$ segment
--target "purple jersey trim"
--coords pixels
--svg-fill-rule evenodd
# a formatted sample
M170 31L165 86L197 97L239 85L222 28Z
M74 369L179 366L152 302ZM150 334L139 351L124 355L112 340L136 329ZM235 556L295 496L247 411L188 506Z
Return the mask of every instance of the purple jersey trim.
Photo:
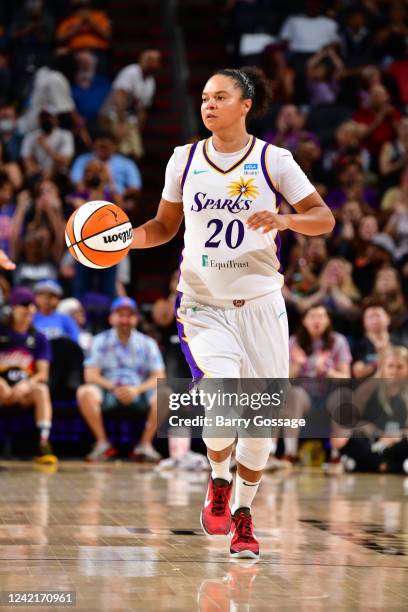
M196 148L198 143L196 141L191 147L189 151L188 157L185 169L184 170L181 181L181 191L183 191L184 186L190 167Z
M278 209L282 199L281 193L277 190L273 184L266 166L266 152L269 145L270 144L266 143L263 148L261 154L261 166L264 177L269 187L275 195L276 199L276 205Z
M185 334L184 325L180 321L178 317L178 310L181 301L182 293L178 292L178 294L175 305L176 320L177 328L182 350L188 364L190 368L193 379L197 381L203 377L204 373L199 367L194 359L189 346L185 339Z

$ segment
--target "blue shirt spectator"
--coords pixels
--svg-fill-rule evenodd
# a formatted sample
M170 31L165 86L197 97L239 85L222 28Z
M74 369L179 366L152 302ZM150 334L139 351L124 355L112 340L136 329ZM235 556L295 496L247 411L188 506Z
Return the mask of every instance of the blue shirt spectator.
M105 76L97 73L97 56L90 51L84 49L76 53L75 59L77 64L77 68L71 90L76 107L81 116L89 123L94 122L97 118L100 109L111 88L111 81Z
M86 165L92 159L98 159L107 165L110 171L115 190L122 194L128 188L132 188L137 190L141 189L142 183L140 171L134 162L126 157L115 152L116 144L114 136L108 132L102 132L95 137L93 149L93 153L87 153L80 156L76 159L72 167L71 174L71 180L77 184L82 182Z
M40 331L50 340L63 337L69 338L75 342L79 341L80 330L76 322L69 316L56 311L56 308L62 295L62 289L56 281L50 280L46 280L37 282L33 289L36 296L36 305L38 309L33 318L33 324L36 329Z
M83 365L100 368L102 375L112 382L118 385L127 385L138 386L148 378L152 372L164 370L164 362L157 344L152 338L136 330L132 330L127 344L125 346L119 339L117 330L113 328L103 332L94 337L90 354Z

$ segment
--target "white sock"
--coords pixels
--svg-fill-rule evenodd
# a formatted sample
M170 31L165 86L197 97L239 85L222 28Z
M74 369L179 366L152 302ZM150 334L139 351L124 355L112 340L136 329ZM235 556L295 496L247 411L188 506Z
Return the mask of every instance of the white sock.
M42 443L44 443L48 441L51 428L51 422L47 420L41 420L36 423L36 424L40 434L40 439Z
M110 442L108 441L98 441L96 444L96 448L101 451L104 451L110 447Z
M235 500L231 510L232 515L239 508L251 508L251 505L256 494L261 480L255 483L245 480L237 473L236 477L235 486Z
M284 441L285 455L295 457L297 456L298 448L298 438L294 437L284 437Z
M212 470L211 476L213 480L216 478L220 478L225 480L231 483L232 477L230 470L230 465L231 455L225 459L225 460L221 462L217 462L213 461L210 457L208 457Z

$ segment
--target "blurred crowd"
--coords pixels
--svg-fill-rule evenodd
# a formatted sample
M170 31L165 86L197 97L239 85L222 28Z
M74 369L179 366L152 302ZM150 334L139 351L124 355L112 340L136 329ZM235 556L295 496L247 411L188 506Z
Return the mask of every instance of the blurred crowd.
M282 235L282 260L286 281L284 293L289 313L291 377L364 379L384 375L380 360L393 346L402 348L392 356L401 365L392 371L401 380L407 379L408 310L408 4L401 0L302 1L290 3L272 0L227 0L223 7L226 49L233 65L254 64L265 72L273 92L273 103L267 115L250 126L255 134L270 143L289 149L333 211L337 221L333 235L309 238L287 232ZM112 299L130 294L130 263L126 259L116 268L96 272L77 264L65 250L63 225L71 213L86 200L111 200L124 207L132 220L137 209L143 181L138 164L144 153L143 127L155 93L155 76L161 65L160 51L147 48L129 65L113 75L111 66L112 24L100 1L84 0L51 3L42 0L28 0L0 6L0 248L16 262L16 270L0 274L0 302L13 310L36 304L38 311L31 321L51 340L69 337L89 357L92 353L93 335L107 327ZM157 343L169 376L189 376L178 343L174 309L177 273L171 278L168 294L138 311L137 326ZM97 440L96 456L105 456L112 451L92 409L80 407ZM72 320L70 324L41 325L41 313L59 312ZM16 286L35 291L30 298L13 297ZM86 396L93 407L107 398ZM153 457L150 431L145 452ZM296 455L298 446L288 442L290 456ZM145 379L164 367L157 362ZM44 307L43 295L54 303ZM280 211L290 210L284 201ZM10 325L9 310L3 315ZM309 410L303 398L303 412Z

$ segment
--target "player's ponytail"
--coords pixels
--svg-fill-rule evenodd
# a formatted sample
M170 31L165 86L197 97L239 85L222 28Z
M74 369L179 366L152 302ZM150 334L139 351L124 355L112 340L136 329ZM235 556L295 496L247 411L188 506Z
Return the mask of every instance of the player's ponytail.
M252 99L252 106L248 116L251 118L255 118L263 116L268 109L272 100L272 93L270 85L263 71L259 68L255 66L245 66L239 69L222 69L215 72L213 76L219 74L232 78L241 91L243 99Z

